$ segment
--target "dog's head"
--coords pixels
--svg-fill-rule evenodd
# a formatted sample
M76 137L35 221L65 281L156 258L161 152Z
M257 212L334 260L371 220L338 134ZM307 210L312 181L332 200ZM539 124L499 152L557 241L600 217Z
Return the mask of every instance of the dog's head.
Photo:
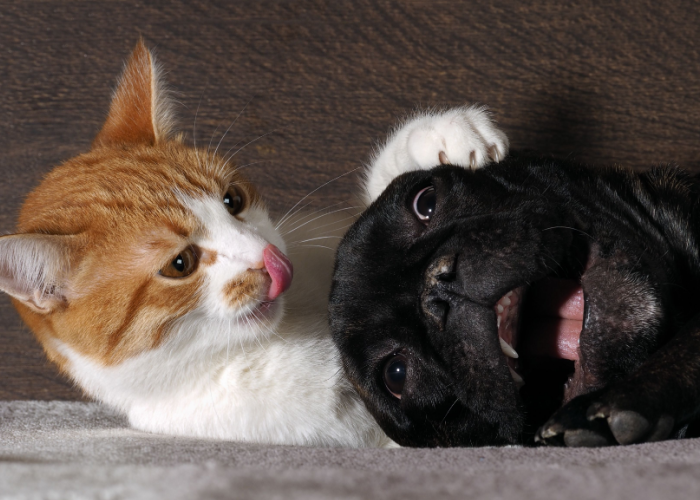
M443 165L430 171L412 172L399 176L354 224L339 247L330 301L331 330L342 355L346 372L374 416L388 435L402 445L423 446L502 444L521 442L525 424L525 414L515 360L505 344L513 345L523 291L529 283L546 276L573 243L570 231L540 231L544 224L563 224L562 215L531 194L517 188L520 174L512 174L509 181L498 175L498 165L477 172Z

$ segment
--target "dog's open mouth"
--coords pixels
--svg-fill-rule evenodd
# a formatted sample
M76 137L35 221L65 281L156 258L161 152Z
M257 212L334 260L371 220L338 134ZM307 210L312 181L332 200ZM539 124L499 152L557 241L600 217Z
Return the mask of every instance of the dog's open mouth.
M495 304L499 339L514 380L520 391L531 427L537 427L554 411L577 394L579 384L573 382L579 363L579 340L583 325L585 303L583 291L578 281L548 278L537 282L528 287L519 287L507 293Z

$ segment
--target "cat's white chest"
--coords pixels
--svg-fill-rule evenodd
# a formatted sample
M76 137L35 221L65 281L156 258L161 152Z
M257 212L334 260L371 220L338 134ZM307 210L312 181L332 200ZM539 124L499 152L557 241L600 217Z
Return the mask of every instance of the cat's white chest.
M239 343L235 325L226 322L208 321L196 312L175 326L170 339L161 346L112 366L103 366L63 344L54 346L68 359L72 376L91 396L119 409L127 415L132 426L144 431L177 435L263 443L358 447L367 446L385 446L391 443L379 428L343 375L337 351L331 340L325 320L325 287L318 290L306 289L303 278L285 297L289 309L275 329L257 340ZM314 280L319 278L308 272L306 278Z

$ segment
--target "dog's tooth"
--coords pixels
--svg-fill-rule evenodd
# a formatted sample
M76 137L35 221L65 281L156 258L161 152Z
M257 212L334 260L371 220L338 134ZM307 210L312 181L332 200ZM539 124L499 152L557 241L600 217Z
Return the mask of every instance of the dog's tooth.
M513 291L509 291L505 296L506 297L511 297L513 293Z
M502 319L500 315L498 316L497 317L497 328L500 328L501 320Z
M519 356L518 354L511 345L506 342L503 338L499 338L500 342L501 348L505 355L511 358L517 359Z
M501 299L501 300L504 306L510 306L511 304L511 299L507 296L506 296Z
M497 306L497 311L499 314L504 312L504 308L503 305L499 304Z
M548 427L548 428L541 430L539 434L540 434L541 438L546 439L553 437L561 433L560 432L559 430L552 427Z
M509 369L518 389L519 389L525 385L525 383L521 376L514 370L510 367Z

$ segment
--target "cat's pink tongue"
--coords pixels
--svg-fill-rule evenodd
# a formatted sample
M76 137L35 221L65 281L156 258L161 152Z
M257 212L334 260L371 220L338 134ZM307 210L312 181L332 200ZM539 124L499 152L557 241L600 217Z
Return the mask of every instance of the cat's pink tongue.
M268 292L268 300L274 300L291 286L293 274L293 267L290 261L279 248L274 245L270 244L263 250L263 259L265 267L272 280L272 283Z

